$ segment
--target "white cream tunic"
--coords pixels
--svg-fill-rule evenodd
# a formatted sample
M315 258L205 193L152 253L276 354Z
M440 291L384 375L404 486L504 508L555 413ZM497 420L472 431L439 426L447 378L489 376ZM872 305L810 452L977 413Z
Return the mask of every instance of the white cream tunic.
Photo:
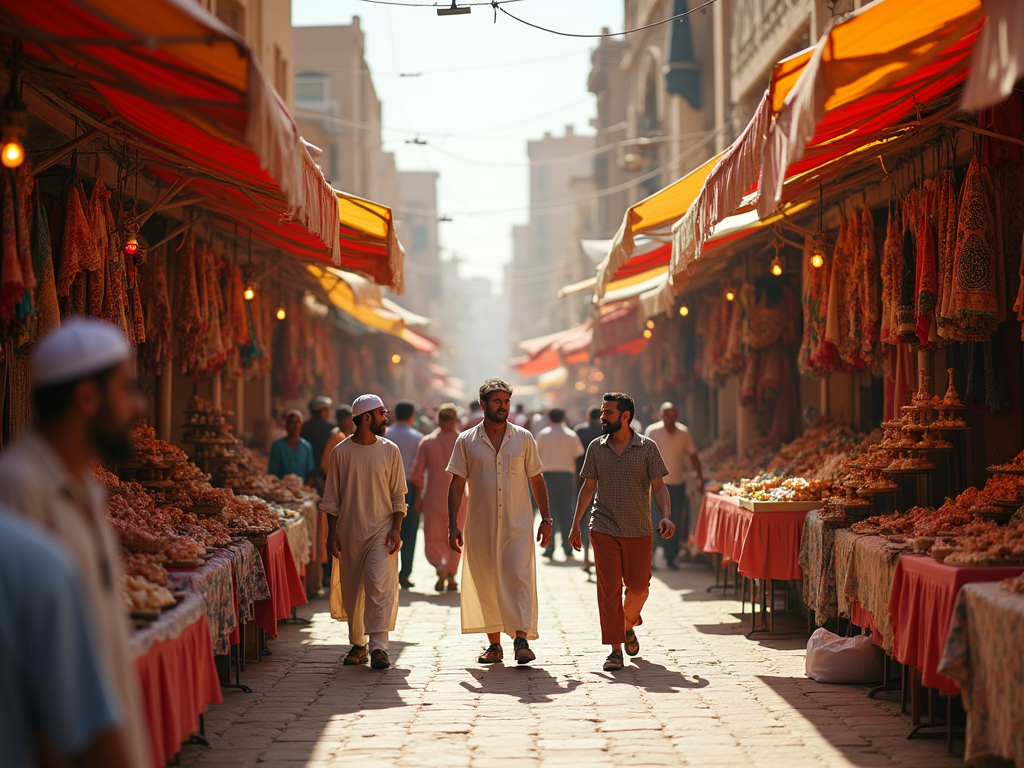
M405 497L407 490L402 457L396 444L379 436L373 445L363 446L349 438L337 445L330 455L324 495L320 507L321 511L336 517L342 557L333 561L330 603L332 619L349 622L350 643L364 646L367 634L395 630L398 606L398 554L388 555L386 537L392 526L395 512L406 513Z
M543 471L535 439L529 431L508 422L499 451L495 451L482 423L460 434L446 471L468 480L469 507L464 534L465 549L461 595L461 619L463 634L504 632L514 637L516 630L525 630L529 640L537 638L537 602L534 518L528 480Z
M0 500L26 519L46 529L74 555L80 572L104 666L123 709L132 765L142 768L153 763L129 641L129 621L122 607L120 580L119 543L105 516L106 492L91 476L80 482L67 469L62 459L41 435L34 430L26 433L0 456Z

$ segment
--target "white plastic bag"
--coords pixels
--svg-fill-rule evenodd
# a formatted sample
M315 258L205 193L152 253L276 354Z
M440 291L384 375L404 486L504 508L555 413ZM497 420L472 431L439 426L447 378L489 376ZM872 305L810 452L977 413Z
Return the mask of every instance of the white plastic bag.
M880 656L869 636L842 637L823 628L819 628L808 639L805 671L808 677L822 683L837 683L844 684L869 683L881 680L883 672Z

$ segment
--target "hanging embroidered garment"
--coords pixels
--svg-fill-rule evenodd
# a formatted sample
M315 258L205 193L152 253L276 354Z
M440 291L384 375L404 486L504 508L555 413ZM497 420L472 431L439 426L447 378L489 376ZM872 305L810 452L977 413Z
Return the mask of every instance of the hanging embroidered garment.
M806 235L803 250L803 278L802 297L803 319L803 335L798 356L798 367L802 374L824 376L830 372L823 366L819 356L825 332L828 298L828 289L831 273L831 259L825 258L822 267L814 267L811 262L814 250L814 237Z
M49 224L44 206L37 203L34 210L33 233L31 246L32 252L33 269L36 281L36 293L35 302L37 315L36 338L40 338L60 325L60 314L53 267Z
M953 285L950 305L952 312L950 338L966 341L985 341L993 335L999 322L1005 319L1005 280L999 207L989 170L975 157L971 161L963 187L962 202L959 214L956 250L953 263Z
M861 333L862 301L860 276L858 272L858 260L861 248L861 229L862 217L856 213L849 217L845 217L845 241L842 247L842 258L837 258L832 270L837 271L838 294L838 332L839 336L838 351L845 370L858 370L863 368Z
M1013 309L1015 310L1018 321L1024 324L1024 239L1022 239L1020 249L1019 288L1016 300ZM1021 337L1024 342L1024 325L1022 325Z
M947 339L949 322L951 315L950 305L952 298L953 261L956 246L958 209L957 194L954 171L946 170L938 174L937 213L937 291L935 315L938 335Z
M902 342L916 342L916 301L915 284L916 268L915 263L917 226L920 208L921 190L916 188L908 193L902 207L903 216L902 229L902 245L899 264L898 299L896 315L897 324L896 328L898 340Z
M899 269L902 245L902 236L899 213L894 211L890 203L886 234L883 249L881 268L881 322L880 337L883 343L890 344L898 343L897 336L897 314Z
M20 322L18 315L25 292L25 280L19 255L19 249L15 192L12 174L4 172L3 197L2 265L0 265L0 319L5 325Z
M936 340L933 327L937 293L937 271L936 238L934 218L935 192L935 180L925 179L921 191L919 208L917 214L917 226L915 264L915 330L918 341L922 346L927 346L930 340Z
M882 364L880 345L881 316L880 267L875 242L874 220L870 208L865 205L862 209L861 240L857 270L857 274L861 297L860 331L861 335L861 357L867 365L874 367Z
M94 250L91 231L83 209L77 184L72 183L68 185L65 206L65 221L63 229L62 248L57 281L58 296L62 299L62 316L69 314L83 314L85 310L85 289L82 263L91 260L90 250Z
M148 295L148 302L149 309L145 334L144 358L151 374L161 374L164 363L172 359L172 334L173 324L166 277L162 256L153 255L147 268L149 278Z

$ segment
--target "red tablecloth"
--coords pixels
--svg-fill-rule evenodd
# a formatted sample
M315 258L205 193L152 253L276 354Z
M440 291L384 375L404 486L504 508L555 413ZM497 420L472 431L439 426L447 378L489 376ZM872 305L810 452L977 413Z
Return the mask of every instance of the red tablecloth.
M134 662L147 719L154 768L163 768L173 756L179 752L182 742L199 729L199 717L209 704L220 703L222 699L220 684L215 664L209 624L204 613L196 621L186 626L178 636L154 644Z
M739 573L750 578L781 580L799 579L803 576L798 562L803 523L808 511L764 512L753 512L740 507L737 498L707 492L702 503L695 535L696 543L703 551L719 553L728 560L737 563Z
M956 567L940 563L929 557L903 556L897 563L889 604L894 640L893 655L899 662L916 668L921 672L923 685L951 695L960 692L956 682L937 672L946 642L956 599L962 586L969 583L998 581L1024 572L1023 566L997 567Z
M267 544L258 549L264 564L271 596L269 600L260 601L255 604L255 624L273 638L277 636L277 622L290 616L292 608L307 602L305 592L290 549L285 531L281 528L268 537Z

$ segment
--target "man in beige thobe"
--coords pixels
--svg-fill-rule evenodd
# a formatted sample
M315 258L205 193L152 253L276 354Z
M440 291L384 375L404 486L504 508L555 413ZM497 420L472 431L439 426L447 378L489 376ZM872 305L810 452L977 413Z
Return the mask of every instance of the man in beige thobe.
M348 622L351 649L344 659L346 666L369 662L374 669L389 669L391 664L388 652L388 634L395 629L398 609L398 557L401 523L407 509L405 472L398 446L383 437L387 428L388 412L377 395L364 395L356 399L352 409L356 432L333 449L329 460L324 497L319 508L328 515L328 548L333 556L330 601L332 619Z
M506 382L492 378L479 387L479 401L484 413L483 422L459 435L447 471L452 475L448 498L450 547L460 553L465 544L461 605L462 634L487 633L489 645L477 661L487 664L504 660L500 639L502 631L513 638L516 662L525 665L536 658L527 641L537 639L536 559L530 489L536 498L542 517L535 539L546 547L552 535L547 492L536 442L529 431L508 422L512 387ZM457 517L468 482L469 507L464 536Z
M126 460L132 455L131 430L142 412L143 402L137 386L132 349L121 331L110 323L90 318L72 318L39 342L32 359L33 393L38 423L0 455L0 502L6 503L16 514L45 529L75 557L106 675L122 709L122 727L115 735L114 750L124 753L128 764L141 768L153 765L129 642L129 623L121 605L119 543L105 515L106 493L88 470L93 460Z

